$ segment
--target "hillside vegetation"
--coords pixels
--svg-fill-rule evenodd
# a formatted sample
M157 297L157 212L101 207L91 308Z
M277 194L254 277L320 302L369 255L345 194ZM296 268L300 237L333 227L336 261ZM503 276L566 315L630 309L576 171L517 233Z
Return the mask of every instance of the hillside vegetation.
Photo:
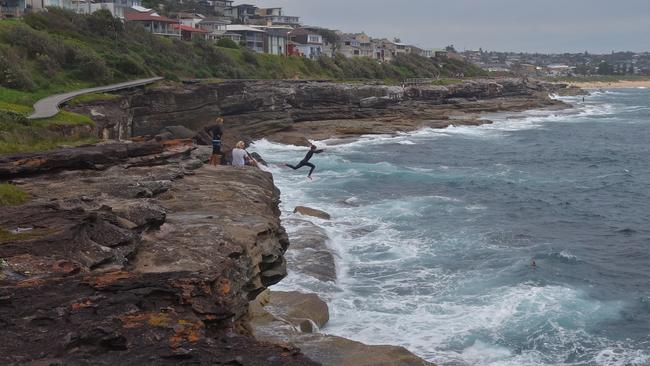
M436 61L414 55L399 56L392 64L382 64L367 58L348 59L340 55L312 61L301 57L286 57L252 53L231 42L220 42L220 46L202 41L188 42L151 35L138 25L124 24L106 11L99 11L91 15L83 15L57 8L51 8L46 12L29 14L21 20L0 20L0 154L51 148L62 144L73 145L93 141L89 128L68 128L72 126L88 126L93 124L88 117L62 112L52 119L30 122L25 118L32 110L33 103L42 97L65 91L152 76L164 76L167 80L176 81L183 79L281 79L292 78L341 80L379 80L390 83L398 83L407 78L452 77L461 73L467 76L483 75L484 71L467 63L451 60ZM111 98L105 94L86 98Z
M101 84L154 75L164 76L172 80L184 78L263 79L276 79L292 77L330 79L379 79L398 80L414 77L452 76L460 72L468 76L480 74L482 70L462 62L446 60L441 69L436 62L416 55L401 56L392 64L381 64L373 60L361 58L350 59L340 56L313 61L300 57L284 57L251 53L245 50L221 47L200 41L190 42L168 39L151 35L135 24L124 24L112 17L108 11L100 11L90 15L79 15L68 11L52 8L46 13L29 14L23 21L0 21L0 86L28 91L51 89L76 83Z

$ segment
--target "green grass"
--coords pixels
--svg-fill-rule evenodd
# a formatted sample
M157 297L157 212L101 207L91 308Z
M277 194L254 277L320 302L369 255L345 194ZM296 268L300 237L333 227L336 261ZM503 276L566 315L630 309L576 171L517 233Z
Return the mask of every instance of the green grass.
M31 125L41 127L46 127L54 125L67 126L77 126L81 125L94 126L94 122L90 117L80 114L70 112L66 111L60 111L56 116L45 119L40 119L31 121Z
M14 185L6 183L0 183L0 206L14 206L19 205L25 203L28 199L28 195L25 191L18 187Z
M459 79L445 78L434 81L432 84L435 85L446 86L451 85L458 84L463 82L463 80Z
M67 105L72 106L100 101L108 101L120 98L120 96L115 94L101 93L91 93L76 97L66 103Z

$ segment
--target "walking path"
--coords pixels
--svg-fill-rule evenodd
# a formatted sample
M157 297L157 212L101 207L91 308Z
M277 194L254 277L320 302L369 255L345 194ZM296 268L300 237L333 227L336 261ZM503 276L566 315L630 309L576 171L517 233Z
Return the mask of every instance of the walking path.
M34 112L27 118L33 120L54 117L59 111L59 106L64 103L78 96L91 93L109 92L114 91L151 84L164 79L163 77L153 77L155 78L141 79L110 85L79 90L50 96L37 101L34 105Z

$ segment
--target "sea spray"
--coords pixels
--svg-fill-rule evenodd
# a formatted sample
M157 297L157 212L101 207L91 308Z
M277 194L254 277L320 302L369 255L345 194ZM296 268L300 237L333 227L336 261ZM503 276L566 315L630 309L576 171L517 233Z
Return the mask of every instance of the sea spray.
M490 125L423 130L394 136L366 136L354 141L327 140L317 143L328 151L314 159L317 180L310 182L299 172L283 169L279 163L298 159L304 148L283 146L262 140L253 147L271 162L276 183L282 190L284 218L292 218L295 205L308 205L331 213L332 220L320 222L330 238L327 245L336 253L337 282L325 285L314 279L292 273L280 288L318 292L330 305L331 321L322 331L370 343L401 345L441 365L647 365L650 361L650 307L646 304L650 294L647 241L650 236L650 197L647 192L650 172L646 159L650 134L650 92L637 89L593 94L584 98L561 97L576 106L568 111L531 111L518 114L497 114L489 116L495 123Z

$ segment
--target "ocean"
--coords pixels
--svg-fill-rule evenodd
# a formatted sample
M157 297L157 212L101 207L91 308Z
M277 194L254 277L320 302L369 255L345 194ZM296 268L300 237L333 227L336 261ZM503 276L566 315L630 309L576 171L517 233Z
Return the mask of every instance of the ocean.
M328 211L333 220L309 219L326 230L330 238L328 246L336 255L338 282L326 283L293 272L274 289L316 292L330 304L331 321L320 331L368 343L401 345L420 356L441 365L650 365L650 89L622 89L595 92L585 98L559 98L575 106L563 111L536 111L485 116L496 123L490 125L428 129L395 136L365 136L352 140L331 140L315 142L327 151L311 159L317 166L313 181L306 180L307 168L295 172L280 165L285 162L297 163L305 154L305 148L258 141L251 147L270 162L277 186L281 189L283 218L297 218L291 211L300 204Z

